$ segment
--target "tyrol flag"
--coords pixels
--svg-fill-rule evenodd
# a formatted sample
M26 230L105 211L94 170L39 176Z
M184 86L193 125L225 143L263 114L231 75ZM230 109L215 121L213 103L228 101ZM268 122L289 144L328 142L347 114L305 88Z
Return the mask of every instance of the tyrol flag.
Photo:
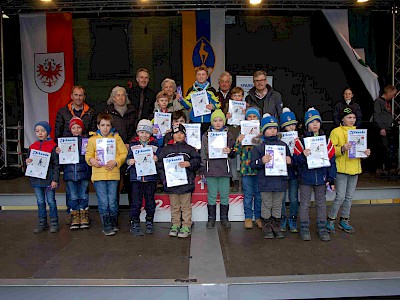
M210 82L216 89L218 86L218 80L219 76L225 69L225 10L206 10L202 11L182 11L182 29L183 27L182 39L183 51L182 49L183 81L184 93L192 86L195 80L194 68L202 65L207 67L210 75Z
M49 121L54 132L54 126L56 115L59 109L67 104L70 100L71 91L73 84L73 51L72 28L72 15L69 13L52 13L48 14L40 14L20 15L20 24L22 67L23 90L24 106L24 146L27 147L36 140L33 130L33 126L39 121Z

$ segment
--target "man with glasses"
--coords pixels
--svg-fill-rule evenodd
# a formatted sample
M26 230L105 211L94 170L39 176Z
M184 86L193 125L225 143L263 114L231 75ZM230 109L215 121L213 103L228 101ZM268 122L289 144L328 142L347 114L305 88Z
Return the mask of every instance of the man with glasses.
M253 75L253 79L254 87L249 90L248 94L245 99L249 106L255 106L259 108L261 112L261 116L268 112L272 116L278 118L282 112L283 105L282 101L282 97L280 93L274 90L267 82L267 73L262 70L257 70Z

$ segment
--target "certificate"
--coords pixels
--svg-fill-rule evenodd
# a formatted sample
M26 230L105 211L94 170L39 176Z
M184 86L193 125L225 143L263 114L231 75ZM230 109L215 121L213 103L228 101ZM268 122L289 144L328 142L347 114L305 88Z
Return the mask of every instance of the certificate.
M186 130L186 143L197 149L201 149L201 124L199 123L192 123L188 124L183 124Z
M231 125L235 125L239 126L241 121L245 120L245 114L242 110L246 109L246 103L245 101L241 101L229 100L229 107L228 111L231 115L231 117L232 118L228 119L228 124Z
M281 132L282 135L281 140L282 141L286 143L290 150L291 155L293 155L294 150L295 146L295 141L298 137L298 132L296 131L290 131L288 132Z
M65 138L58 138L58 147L59 147L61 151L59 154L59 164L75 164L79 163L79 157L78 138L76 137L69 137Z
M99 160L99 164L101 165L105 165L108 161L113 160L115 160L116 156L116 140L111 138L102 138L100 139L96 139L96 157L101 160Z
M308 169L311 169L325 167L329 167L330 163L327 150L327 145L326 138L323 134L323 136L319 136L311 137L304 138L305 149L311 149L311 154L306 157L307 161Z
M157 125L162 135L163 136L164 136L167 130L170 129L171 129L171 113L169 113L155 112L154 117L154 124Z
M367 156L364 152L367 148L367 129L357 129L355 130L348 130L348 142L351 143L352 147L348 150L348 157L351 158L366 158Z
M188 182L187 176L186 169L179 166L179 162L184 162L184 159L182 155L177 156L168 158L163 158L163 161L166 179L167 185L167 187L171 187L183 185L187 184Z
M88 141L90 139L86 138L82 138L81 153L81 155L85 155L86 153L86 152Z
M39 178L44 179L46 179L47 173L49 166L51 155L51 153L41 151L37 150L31 150L29 158L31 158L32 162L27 165L27 168L25 174L26 176Z
M209 159L227 158L229 156L225 153L223 153L223 148L227 147L227 133L228 132L225 131L221 132L208 132L208 147Z
M153 156L154 156L152 147L144 147L142 148L133 150L133 155L135 162L135 166L136 172L138 176L144 176L157 174L155 162Z
M191 99L193 112L195 117L206 115L211 113L211 110L207 109L206 106L209 102L207 94L208 93L204 90L197 92L191 94Z
M286 150L286 146L274 145L266 145L265 148L265 154L269 154L272 158L271 161L265 164L265 175L268 176L287 176Z
M250 121L242 121L240 122L241 130L241 134L245 136L243 140L242 141L242 145L255 145L252 143L252 139L257 136L260 132L260 122L257 120L254 120Z

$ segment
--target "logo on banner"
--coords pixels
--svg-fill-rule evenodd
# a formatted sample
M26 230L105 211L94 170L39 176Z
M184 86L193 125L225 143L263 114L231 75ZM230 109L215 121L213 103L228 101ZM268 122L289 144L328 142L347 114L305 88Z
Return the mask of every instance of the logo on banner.
M60 52L58 53L35 53L34 57L35 71L35 82L38 88L42 91L46 93L53 93L59 90L63 86L65 79L64 52Z
M202 37L197 41L193 51L192 60L194 67L205 66L207 67L209 76L212 73L215 65L215 56L214 51L210 43L206 38Z

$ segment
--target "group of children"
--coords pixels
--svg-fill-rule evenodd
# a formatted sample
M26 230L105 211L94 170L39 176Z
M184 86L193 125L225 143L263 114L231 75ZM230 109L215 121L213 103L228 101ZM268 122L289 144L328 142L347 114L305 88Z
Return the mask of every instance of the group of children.
M187 98L179 100L184 107L191 108L190 93L205 89L210 100L209 108L213 112L198 120L202 125L201 151L186 143L185 114L182 110L172 112L172 127L162 138L157 138L152 121L144 119L140 120L136 129L137 135L131 140L128 150L117 132L112 128L112 116L103 112L97 116L97 130L88 140L86 152L82 152L82 137L83 121L75 117L68 124L73 137L77 137L80 156L79 163L63 165L64 178L71 194L71 229L89 228L88 203L88 190L89 178L93 181L96 192L103 233L108 236L118 232L118 183L120 179L120 167L127 162L130 175L131 191L129 195L131 207L130 215L131 221L130 233L135 236L143 236L140 221L142 202L144 197L146 216L145 230L148 235L154 233L155 195L158 179L163 183L164 191L169 194L171 209L171 227L169 235L185 238L191 234L192 217L191 196L195 186L195 177L198 172L207 184L208 216L207 228L214 228L217 217L217 197L219 193L221 225L225 228L231 227L228 216L229 208L230 179L232 175L232 161L239 154L244 200L245 229L253 229L253 218L256 226L264 231L265 238L283 238L287 225L291 232L298 232L298 210L301 240L311 240L309 211L312 192L314 192L317 214L317 227L319 238L323 241L330 241L329 233L335 232L335 220L341 205L342 209L339 227L349 233L356 232L349 222L351 204L361 167L360 158L349 158L348 152L352 146L348 140L347 131L355 128L356 116L348 105L341 110L341 125L333 130L327 142L327 151L330 163L328 167L309 168L307 158L312 151L304 146L304 137L325 135L321 128L322 120L318 111L312 107L305 113L305 135L296 139L293 154L285 143L281 140L279 131L296 131L298 122L293 112L285 108L279 120L267 114L261 117L258 107L245 108L245 120L260 120L260 134L252 140L252 145L241 145L244 137L236 128L232 129L226 126L226 114L219 108L219 104L206 82L195 82ZM60 165L58 159L59 147L50 139L51 127L46 121L35 124L35 133L38 140L29 147L30 151L34 149L52 153L46 179L30 178L37 199L39 220L34 232L39 233L48 229L45 199L50 207L51 233L59 230L55 191L59 183ZM178 165L186 171L187 183L172 187L168 186L163 159L183 155L183 160ZM134 150L151 146L158 174L142 176L136 173ZM266 175L265 168L275 158L264 149L270 145L282 146L286 154L287 176ZM226 148L221 149L226 158L210 158L208 143L210 134L219 132L227 134ZM115 140L114 159L103 162L96 150L97 141L104 138ZM326 190L336 190L336 197L327 218L326 213ZM158 110L167 111L168 102L164 101L165 95L160 93L157 97ZM236 87L231 98L243 102L244 91ZM287 191L290 205L288 218L285 205ZM197 80L208 80L196 75ZM368 148L364 155L371 155ZM26 164L33 162L29 157ZM300 202L297 196L300 190Z

